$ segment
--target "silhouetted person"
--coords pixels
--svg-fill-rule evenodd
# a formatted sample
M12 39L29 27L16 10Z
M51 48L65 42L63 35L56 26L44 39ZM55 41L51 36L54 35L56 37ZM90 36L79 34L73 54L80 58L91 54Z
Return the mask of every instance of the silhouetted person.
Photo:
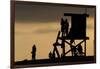
M79 44L77 50L78 48L79 55L82 56L83 54L83 50L81 44Z
M77 48L74 46L73 47L73 52L74 56L78 56Z
M49 59L52 59L52 53L50 51L49 55Z
M77 56L77 52L76 47L72 45L74 43L74 39L71 39L70 42L71 46L70 44L72 55L73 56Z
M49 60L50 58L51 62L55 62L55 53L51 53L50 51L49 56Z
M61 18L61 31L63 36L67 36L69 27L69 24L66 18L65 22L63 18Z
M36 47L37 46L33 45L32 50L31 54L32 52L32 60L34 61L36 58Z
M66 36L67 36L69 28L69 24L67 18L65 21L65 30Z
M64 33L64 21L62 17L61 19L61 31L63 35Z

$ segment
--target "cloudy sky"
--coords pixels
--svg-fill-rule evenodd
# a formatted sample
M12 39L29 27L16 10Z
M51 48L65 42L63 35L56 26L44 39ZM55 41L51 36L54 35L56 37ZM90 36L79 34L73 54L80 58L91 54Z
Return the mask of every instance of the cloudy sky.
M89 14L89 17L87 19L87 36L91 39L87 40L87 53L85 53L89 56L90 55L94 55L94 41L93 43L94 37L94 17L95 13L94 12L94 8L85 8L87 7L81 8L77 7L57 6L47 6L35 5L17 4L16 3L15 12L15 61L20 61L26 59L31 60L31 55L32 47L35 43L37 49L36 54L36 58L39 59L48 58L48 53L53 50L53 45L51 45L55 42L57 34L60 29L60 22L61 18L65 12L68 13L85 13L85 12ZM70 17L68 17L68 20L69 24L71 23L70 21ZM70 48L66 46L66 50ZM60 52L61 54L61 48L59 47ZM87 9L87 12L84 10ZM70 55L70 54L71 53L67 54Z

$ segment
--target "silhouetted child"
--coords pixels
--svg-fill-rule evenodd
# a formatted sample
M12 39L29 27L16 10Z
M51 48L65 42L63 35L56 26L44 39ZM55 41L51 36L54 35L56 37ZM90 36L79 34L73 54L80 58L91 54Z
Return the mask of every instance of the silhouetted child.
M52 59L52 53L50 51L49 55L49 59Z
M50 51L49 56L49 60L50 58L51 62L55 62L55 53L51 53Z

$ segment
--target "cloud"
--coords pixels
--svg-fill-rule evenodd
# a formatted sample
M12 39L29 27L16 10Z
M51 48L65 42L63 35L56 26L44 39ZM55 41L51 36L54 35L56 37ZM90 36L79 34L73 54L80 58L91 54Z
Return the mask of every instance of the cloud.
M52 32L53 33L58 31L58 29L56 28L51 28L53 29L49 28L42 28L44 29L38 28L40 29L37 29L29 31L15 31L15 34L18 35L23 35L36 34L42 34L51 33Z
M43 29L38 29L34 31L33 32L33 33L38 34L42 34L46 33L57 32L59 30L57 29L52 29L47 28Z

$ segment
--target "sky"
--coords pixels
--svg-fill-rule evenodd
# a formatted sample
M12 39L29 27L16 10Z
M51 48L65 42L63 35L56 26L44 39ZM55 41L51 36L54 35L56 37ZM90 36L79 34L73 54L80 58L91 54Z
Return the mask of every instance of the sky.
M87 31L87 35L89 38L89 40L87 40L87 51L86 55L89 56L94 55L94 19L95 13L93 12L95 12L94 8L90 8L82 7L84 8L80 7L82 8L77 7L57 6L46 6L34 5L16 4L15 9L15 61L20 61L25 59L30 60L31 60L31 55L32 47L35 43L37 51L36 52L36 59L41 59L48 58L48 56L49 52L53 50L53 45L52 45L56 40L57 34L60 29L60 22L62 21L60 21L62 17L67 18L62 15L66 12L67 13L79 13L77 14L85 13L89 14L89 17L87 19L87 28L86 33ZM67 17L68 19L69 24L71 24L70 19L70 17ZM61 49L59 46L58 49L60 52L61 54ZM70 47L66 47L66 50L70 49L68 48ZM68 56L71 55L69 52ZM86 11L87 8L87 13Z

